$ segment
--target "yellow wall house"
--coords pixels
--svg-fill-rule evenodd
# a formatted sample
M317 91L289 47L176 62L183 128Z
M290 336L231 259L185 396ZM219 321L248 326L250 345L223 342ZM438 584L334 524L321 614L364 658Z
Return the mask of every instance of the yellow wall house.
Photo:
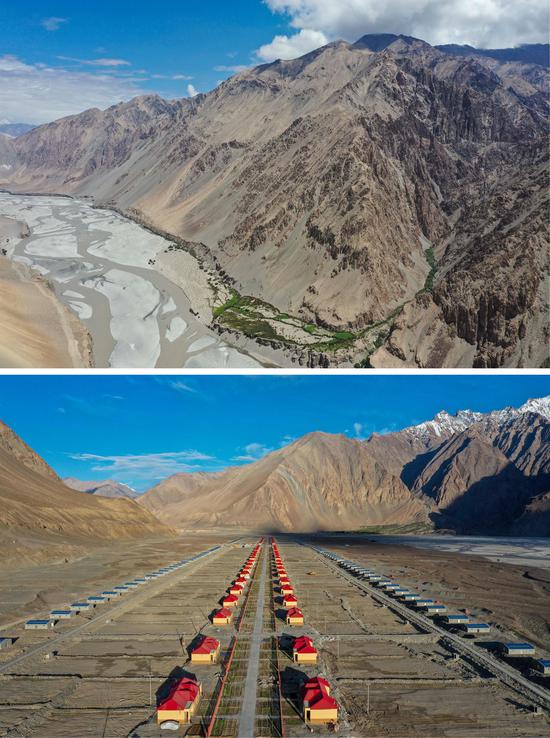
M203 636L202 639L195 649L192 650L191 655L191 663L215 663L218 659L220 651L220 642L215 638L207 636Z
M286 623L289 625L304 625L304 617L302 611L298 608L292 608L287 611L286 616Z
M311 638L307 636L300 636L294 640L292 649L293 651L293 661L297 663L317 663L318 655L317 651L313 645L313 642Z
M316 677L308 680L302 687L301 690L303 705L303 715L305 723L336 723L338 718L338 705L335 699L330 696L330 686L327 680L321 677Z
M173 686L168 697L160 703L157 709L157 723L160 724L166 721L171 720L184 724L189 723L199 703L202 692L202 687L200 683L190 678L182 678Z
M215 612L212 618L213 625L226 625L230 624L232 619L233 615L232 611L226 608L222 608Z

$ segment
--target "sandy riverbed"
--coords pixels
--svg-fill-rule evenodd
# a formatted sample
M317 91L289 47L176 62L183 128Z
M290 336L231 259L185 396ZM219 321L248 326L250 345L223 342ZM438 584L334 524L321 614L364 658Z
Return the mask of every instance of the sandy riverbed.
M116 213L95 208L83 201L67 197L16 195L0 192L0 215L24 223L30 234L13 244L8 255L15 263L21 264L44 276L54 287L56 295L85 326L93 339L94 365L125 368L184 367L240 368L277 365L272 356L264 356L253 342L223 340L206 325L211 319L212 293L206 276L192 255L165 253L170 242Z

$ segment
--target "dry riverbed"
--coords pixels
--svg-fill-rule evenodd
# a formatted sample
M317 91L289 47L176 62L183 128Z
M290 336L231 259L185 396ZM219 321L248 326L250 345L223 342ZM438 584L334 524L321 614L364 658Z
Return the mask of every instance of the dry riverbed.
M94 208L90 203L68 197L18 195L2 192L0 196L0 217L23 224L24 233L10 241L6 254L10 260L44 277L53 287L56 296L80 321L92 338L94 364L99 367L142 368L162 367L211 368L240 368L281 365L281 358L250 340L223 339L208 327L212 314L213 294L206 275L191 254L169 254L170 242L112 211ZM19 351L18 337L14 335L6 344L11 352ZM34 315L27 316L27 323L33 327ZM0 363L10 366L8 356ZM64 366L76 365L67 361Z

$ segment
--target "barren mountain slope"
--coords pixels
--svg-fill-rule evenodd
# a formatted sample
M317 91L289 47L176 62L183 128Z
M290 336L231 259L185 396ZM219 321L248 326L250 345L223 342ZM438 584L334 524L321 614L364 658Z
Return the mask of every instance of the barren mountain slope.
M217 475L178 475L163 482L140 497L139 502L157 515L160 519L182 527L190 527L196 523L268 530L307 531L338 529L354 529L368 525L427 520L427 509L424 503L413 496L402 482L372 458L361 443L342 436L313 433L280 450L270 454L261 460Z
M0 178L2 178L11 170L15 157L14 139L0 132Z
M77 543L92 542L103 539L133 538L151 535L168 535L171 531L148 512L130 500L110 500L71 490L65 486L49 466L6 426L2 424L0 440L0 539L8 539L13 543L36 534L51 544Z
M113 202L135 216L197 244L194 250L212 260L241 293L255 295L302 320L354 334L330 361L361 361L380 344L397 318L394 333L372 359L374 365L544 365L548 352L546 276L548 269L546 223L547 205L545 68L478 57L452 56L415 39L399 38L377 53L362 44L336 42L296 60L275 62L236 75L205 96L170 102L151 95L103 111L93 110L36 129L12 142L18 157L14 172L5 175L9 187L93 195L99 202ZM255 329L243 314L227 311L217 317L224 328Z
M481 418L481 414L466 410L451 415L445 411L441 411L431 420L390 433L380 434L374 433L364 442L370 452L382 463L389 465L393 473L401 476L403 468L419 457L424 457L439 446L442 442L465 429Z
M0 452L18 462L31 471L53 480L60 481L59 475L29 446L6 424L0 421Z
M530 536L545 531L550 483L550 397L529 400L518 408L508 408L484 414L467 410L451 415L443 410L431 420L385 435L375 434L365 442L323 433L312 433L250 465L230 468L220 473L178 474L168 478L138 498L139 502L162 520L186 529L194 524L291 531L355 529L359 527L433 521L436 525L464 532L508 533L517 529Z

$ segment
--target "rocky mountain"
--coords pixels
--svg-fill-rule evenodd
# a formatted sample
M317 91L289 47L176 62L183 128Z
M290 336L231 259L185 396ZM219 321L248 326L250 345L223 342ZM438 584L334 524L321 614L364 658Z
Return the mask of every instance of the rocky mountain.
M546 67L550 67L550 44L524 44L517 47L496 49L480 49L468 45L444 44L435 46L436 49L452 56L483 57L497 60L501 62L518 62ZM413 37L386 33L380 34L368 34L357 41L354 45L360 48L367 48L375 52L382 51L392 44L402 39L411 44L420 40Z
M129 486L114 480L90 481L84 481L70 477L63 479L64 484L72 489L103 497L116 498L123 498L132 499L136 497L136 492Z
M265 64L232 77L207 94L172 102L150 95L100 111L93 109L37 128L13 140L14 162L0 177L9 189L92 195L98 203L113 204L146 224L179 237L181 247L191 249L240 295L261 298L280 320L297 319L311 335L311 325L333 332L322 363L382 366L542 366L548 364L548 268L547 67L525 62L525 57L486 56L477 50L439 49L411 37L364 37L355 44L335 42L295 60ZM233 330L284 343L274 321L268 325L235 299L212 317L221 331Z
M109 539L114 540L169 535L172 531L141 506L129 499L108 499L69 489L43 459L20 439L9 427L2 423L0 427L0 541L10 543L10 550L17 550L23 558L29 551L45 546L88 546L98 541Z
M384 436L373 436L365 443L380 459L391 455L395 465L397 457L401 465L400 477L415 494L434 501L436 512L433 518L438 525L465 532L509 532L519 528L525 534L531 523L535 532L544 527L540 517L546 506L546 494L550 489L550 396L526 401L520 408L508 408L484 414L463 410L453 415L443 412L438 413L433 420Z
M166 522L184 528L200 525L292 531L354 530L362 527L421 523L464 533L550 535L550 397L530 400L520 407L486 413L461 411L453 415L440 411L434 419L395 433L373 435L365 442L314 432L256 462L213 474L176 474L139 497L138 502Z
M272 530L302 532L337 529L355 529L366 525L397 524L413 520L423 522L427 520L427 506L414 496L401 480L372 458L363 443L345 437L319 433L312 433L254 463L215 474L179 474L171 477L142 495L137 501L163 521L186 528L200 526L240 527L268 531Z

